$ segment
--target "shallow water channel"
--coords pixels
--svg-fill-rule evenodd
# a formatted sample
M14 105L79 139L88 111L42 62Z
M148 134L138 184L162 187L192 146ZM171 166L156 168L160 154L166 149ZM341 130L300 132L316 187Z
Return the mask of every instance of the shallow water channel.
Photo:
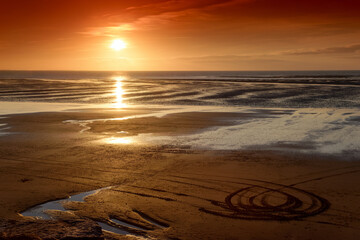
M21 213L22 216L33 217L38 219L49 220L54 218L46 211L50 210L67 211L63 206L63 202L84 202L86 197L96 193L102 190L113 188L111 187L106 187L98 189L73 195L67 198L51 201L32 207ZM118 234L126 235L130 234L131 235L138 235L131 232L110 225L106 223L97 221L100 227L104 230ZM119 220L120 219L111 218L110 221L118 225L137 230L144 231L149 230L135 225ZM160 223L146 216L141 216L146 220L151 223L161 228L167 227L169 226L158 224Z

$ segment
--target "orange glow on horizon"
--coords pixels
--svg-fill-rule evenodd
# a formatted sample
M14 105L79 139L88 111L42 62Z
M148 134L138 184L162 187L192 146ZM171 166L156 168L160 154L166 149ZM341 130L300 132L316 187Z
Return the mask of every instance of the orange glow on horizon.
M250 70L335 70L360 69L360 23L360 0L304 0L300 1L278 0L200 0L196 1L184 0L175 1L163 0L146 0L130 1L108 0L97 1L81 0L16 0L8 1L2 0L0 10L0 70L80 70L103 71L143 71Z

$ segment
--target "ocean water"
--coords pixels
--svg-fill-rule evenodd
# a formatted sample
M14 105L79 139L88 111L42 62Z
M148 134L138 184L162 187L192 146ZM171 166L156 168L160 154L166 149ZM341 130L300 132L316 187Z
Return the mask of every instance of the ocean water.
M267 149L286 150L335 155L340 155L342 159L360 159L360 71L240 72L75 72L53 71L0 71L0 115L12 113L54 111L92 107L109 107L121 108L134 105L160 106L158 111L145 116L163 117L167 114L183 112L230 112L245 113L254 117L246 119L232 119L234 125L208 128L200 132L178 136L162 136L150 134L142 134L132 137L110 136L102 142L109 144L157 144L186 145L197 148L230 150L249 149ZM80 121L69 119L63 123L78 124L83 127L81 134L89 130L88 123L96 121L104 121L104 119L91 119ZM0 134L5 135L10 125L3 125ZM109 121L118 121L122 119L105 119Z
M59 103L112 104L129 104L183 105L222 106L282 107L297 108L358 108L360 104L360 71L307 71L285 72L80 72L58 71L0 71L0 102L36 102Z

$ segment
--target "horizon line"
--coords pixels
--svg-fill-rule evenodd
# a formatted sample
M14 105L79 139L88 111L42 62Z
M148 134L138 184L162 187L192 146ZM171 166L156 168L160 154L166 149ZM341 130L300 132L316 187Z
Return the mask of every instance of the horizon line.
M18 70L12 69L0 69L0 71L17 71L22 72L28 71L47 72L45 71L52 72L59 72L61 71L66 72L64 71L71 72L296 72L296 71L300 72L313 71L360 71L360 69L328 69L308 70L309 69L301 70L68 70L64 69L60 70L56 70L52 69L48 70L32 69L34 70L24 69Z

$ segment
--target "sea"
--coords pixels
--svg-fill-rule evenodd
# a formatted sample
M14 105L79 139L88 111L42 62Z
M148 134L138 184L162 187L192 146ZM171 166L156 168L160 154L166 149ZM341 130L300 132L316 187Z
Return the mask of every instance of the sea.
M176 72L172 71L156 72L102 72L80 71L0 71L0 101L25 102L74 103L109 104L121 101L126 104L187 105L236 106L271 107L310 108L358 108L360 104L360 71L241 71Z
M228 150L248 149L277 150L287 150L344 156L348 155L347 159L360 159L360 71L192 71L126 72L64 71L0 71L0 117L4 118L7 114L65 110L73 108L78 109L87 107L96 108L108 107L120 109L133 106L158 106L164 109L173 108L172 113L197 111L208 112L238 112L255 114L257 116L248 120L240 119L234 125L211 128L203 131L176 137L162 136L154 136L150 134L141 134L130 139L115 139L112 143L147 142L178 145L187 144L192 147ZM4 135L11 126L1 123L0 134Z

